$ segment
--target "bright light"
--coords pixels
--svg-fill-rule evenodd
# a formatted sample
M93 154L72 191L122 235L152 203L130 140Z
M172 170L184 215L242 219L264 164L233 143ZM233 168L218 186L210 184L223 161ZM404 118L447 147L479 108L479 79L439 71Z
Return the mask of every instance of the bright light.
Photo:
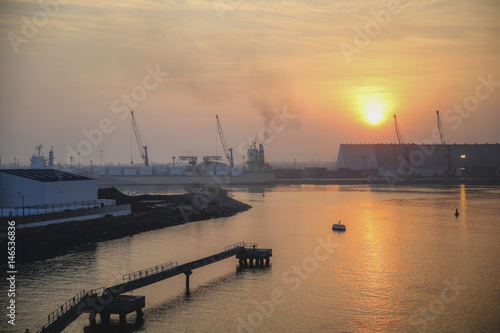
M396 107L395 102L395 98L391 92L387 91L387 87L376 84L371 85L369 81L363 86L351 88L350 94L353 101L353 107L357 113L358 119L371 126L379 126L387 120L387 115L392 113Z
M367 101L365 107L365 111L364 109L366 119L369 123L375 125L381 122L384 116L384 106L382 102L377 100L369 100L371 101Z

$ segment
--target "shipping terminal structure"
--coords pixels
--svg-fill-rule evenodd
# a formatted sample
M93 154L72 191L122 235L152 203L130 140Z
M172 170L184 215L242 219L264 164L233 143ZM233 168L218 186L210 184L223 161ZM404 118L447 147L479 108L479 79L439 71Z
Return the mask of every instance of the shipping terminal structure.
M337 169L339 173L364 177L371 175L381 177L426 178L500 178L500 144L408 144L397 144L340 144L337 161Z
M31 158L31 168L38 169L45 169L60 168L84 176L96 179L99 187L126 185L186 185L195 183L202 184L227 185L237 185L272 184L276 178L274 170L265 158L264 148L263 144L258 144L256 138L252 141L246 153L246 160L241 167L235 167L233 159L233 151L224 133L218 116L216 114L217 133L221 143L227 163L223 162L222 156L216 155L203 156L199 163L198 157L190 154L178 156L172 156L172 165L150 163L147 145L136 120L133 110L131 113L131 138L136 141L139 154L143 162L142 166L133 163L133 149L131 144L131 162L127 165L93 165L91 160L90 168L81 166L79 156L77 166L73 166L73 155L71 159L71 164L69 168L56 162L52 147L47 160L41 153L42 144L36 147L38 154L34 154Z
M231 167L231 161L229 164L223 163L221 156L203 156L203 160L198 164L198 157L187 155L177 157L177 160L188 161L188 165L175 165L175 159L173 158L172 166L163 165L149 166L96 166L92 167L92 176L97 179L99 186L136 185L183 185L195 183L206 184L233 185L270 184L275 180L275 174L271 166L265 160L264 146L253 141L252 145L247 150L247 155L244 167Z
M480 178L497 181L500 177L500 144L450 144L446 142L438 110L437 113L437 127L439 135L438 143L422 144L404 143L395 114L394 116L397 143L363 144L340 144L336 161L330 170L326 167L307 167L302 170L296 169L272 168L266 160L263 145L253 140L243 159L243 165L236 167L233 160L233 150L225 136L218 116L216 116L218 133L227 163L223 162L222 156L214 155L203 156L199 163L198 156L189 155L172 156L172 164L150 164L147 147L132 112L132 136L136 139L143 165L133 164L131 150L131 164L123 165L102 165L102 150L100 165L81 166L78 158L78 167L73 167L73 156L69 167L56 162L52 147L47 160L41 153L42 144L36 147L38 154L34 154L31 159L31 168L58 168L96 179L99 187L126 185L186 185L196 183L200 184L235 185L270 185L291 182L298 179L313 181L324 181L328 179L365 179L370 183L383 181L381 179L396 178L434 179L439 178Z
M216 155L203 156L203 160L198 164L198 156L188 155L172 156L172 166L159 165L153 166L149 164L148 149L133 112L131 110L132 130L132 135L136 140L139 153L145 165L139 167L129 166L100 166L92 167L91 173L93 177L97 178L99 186L138 185L183 185L195 183L206 184L231 185L268 184L274 180L275 176L271 166L265 161L264 146L259 144L254 140L248 149L246 163L240 168L234 167L233 150L224 134L218 115L216 115L217 132L228 164L222 163L223 157ZM185 161L188 165L176 165L176 160ZM131 164L133 158L131 153Z
M436 112L438 143L426 144L404 143L396 116L394 114L395 131L397 138L397 144L340 144L337 161L337 170L349 173L358 171L361 176L368 176L371 180L375 176L407 178L431 177L450 178L500 178L500 144L447 144L445 135L440 117L439 111Z

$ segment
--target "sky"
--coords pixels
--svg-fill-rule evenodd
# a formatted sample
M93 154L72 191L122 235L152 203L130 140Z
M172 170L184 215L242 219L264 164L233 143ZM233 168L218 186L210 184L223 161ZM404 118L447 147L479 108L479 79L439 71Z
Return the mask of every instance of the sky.
M130 110L134 113L152 163L171 163L171 156L190 155L223 155L215 116L218 116L238 164L253 139L265 145L267 161L330 161L336 157L340 143L397 143L393 115L396 115L404 143L438 143L436 110L439 110L447 143L498 143L500 138L500 4L497 0L340 1L156 0L39 0L1 0L0 5L0 154L3 165L19 160L21 164L27 164L37 145L42 143L45 156L52 145L57 163L66 164L80 152L81 163L110 163L142 163L132 132Z

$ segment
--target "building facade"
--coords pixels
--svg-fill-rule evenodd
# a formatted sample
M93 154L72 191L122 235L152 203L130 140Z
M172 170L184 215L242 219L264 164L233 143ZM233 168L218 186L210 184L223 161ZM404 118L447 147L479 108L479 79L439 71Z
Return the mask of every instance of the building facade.
M411 177L498 177L500 173L500 144L452 144L440 145L434 144L430 145L404 144L341 144L339 150L337 161L337 169L342 170L360 171L366 174L370 174L382 176L388 174Z
M58 170L50 169L0 169L0 207L23 207L34 206L55 205L95 201L98 199L98 191L97 180L90 178Z

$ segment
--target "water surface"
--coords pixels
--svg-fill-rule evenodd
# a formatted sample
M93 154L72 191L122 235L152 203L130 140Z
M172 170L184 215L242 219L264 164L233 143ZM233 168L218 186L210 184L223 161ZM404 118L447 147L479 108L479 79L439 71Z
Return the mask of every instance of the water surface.
M20 268L17 301L18 307L16 331L30 327L33 332L45 324L47 314L82 289L88 289L120 283L123 274L169 261L187 262L222 251L225 246L239 241L256 242L262 247L274 249L270 268L236 272L237 260L233 258L195 270L190 278L192 291L188 297L184 293L185 281L183 275L132 292L146 297L145 320L136 322L135 314L130 314L125 329L114 316L108 331L151 332L481 332L500 332L500 189L469 186L444 187L326 186L303 185L268 188L254 187L232 189L235 198L254 206L251 210L232 217L191 223L97 244L93 248L43 262L25 265ZM83 315L65 331L70 332L89 331L87 315ZM159 187L123 189L124 190L166 194L171 189ZM340 220L348 227L346 232L333 232L330 226ZM10 331L3 320L1 329ZM455 207L461 215L455 219Z

